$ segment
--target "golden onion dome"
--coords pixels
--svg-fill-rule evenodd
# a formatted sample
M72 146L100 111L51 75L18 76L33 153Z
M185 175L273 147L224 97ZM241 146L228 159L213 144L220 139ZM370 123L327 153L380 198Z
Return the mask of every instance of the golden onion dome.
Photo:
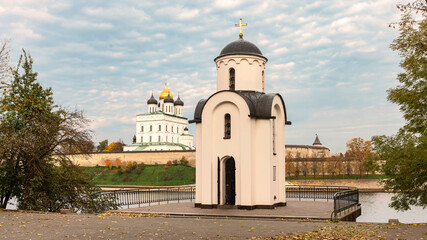
M167 87L167 85L165 82L165 86L161 93L159 95L159 100L165 99L166 97L171 96L169 97L173 98L173 95L172 94Z

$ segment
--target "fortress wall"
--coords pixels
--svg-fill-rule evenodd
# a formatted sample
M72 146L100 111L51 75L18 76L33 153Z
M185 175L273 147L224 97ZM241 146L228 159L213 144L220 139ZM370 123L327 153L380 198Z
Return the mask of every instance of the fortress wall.
M109 160L113 162L113 165L116 159L120 159L120 161L143 163L148 165L161 164L165 164L169 161L177 160L179 161L184 156L189 162L189 166L195 167L196 155L194 150L190 150L186 151L158 151L124 152L107 152L84 154L72 154L67 156L76 164L82 166L105 166L105 160Z

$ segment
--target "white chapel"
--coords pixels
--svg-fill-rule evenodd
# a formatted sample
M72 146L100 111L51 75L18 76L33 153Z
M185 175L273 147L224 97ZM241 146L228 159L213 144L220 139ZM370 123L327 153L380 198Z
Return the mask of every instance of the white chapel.
M124 146L124 151L156 151L179 150L194 150L193 140L193 136L189 135L187 125L188 120L182 114L184 103L179 96L175 101L172 94L165 83L164 89L159 95L159 101L156 100L152 94L150 99L147 102L148 109L147 113L136 115L136 132L131 145Z
M241 28L244 24L240 23L240 32L238 40L230 43L224 47L218 57L214 59L217 71L217 91L207 99L200 100L195 108L194 119L189 122L196 124L196 195L195 206L203 208L215 208L219 207L244 209L269 208L286 205L285 192L285 143L284 139L285 125L290 123L287 119L285 104L281 95L277 93L265 93L265 71L267 59L256 45L243 39Z

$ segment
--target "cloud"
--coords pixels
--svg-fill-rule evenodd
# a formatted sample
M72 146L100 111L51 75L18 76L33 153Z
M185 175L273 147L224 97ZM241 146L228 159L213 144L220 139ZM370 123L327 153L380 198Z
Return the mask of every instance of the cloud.
M83 9L83 12L88 15L95 17L98 17L104 19L133 19L139 21L147 21L151 19L151 18L144 10L135 8L130 6L122 5L118 5L120 6L113 6L109 8L87 8Z
M214 5L215 8L222 9L232 9L242 4L243 1L241 0L215 0L213 5Z
M352 137L359 136L369 139L373 134L394 132L402 121L397 107L386 105L386 89L396 85L396 76L399 72L399 56L387 47L399 31L387 28L388 23L399 19L399 12L389 0L332 1L292 2L292 4L278 0L254 1L219 1L200 3L167 2L147 0L141 1L130 0L125 3L118 1L97 2L49 1L20 0L16 1L3 1L0 7L0 36L12 40L11 62L17 62L21 46L30 51L35 61L33 69L39 73L39 79L43 86L52 86L56 103L66 106L80 106L94 121L90 128L96 132L95 140L122 138L129 142L133 136L135 114L146 112L146 101L151 95L151 90L157 95L163 88L166 79L175 97L178 92L185 103L184 115L191 118L197 102L202 98L206 98L216 91L216 69L213 60L227 43L237 40L238 28L233 27L241 17L249 24L244 30L244 37L258 46L269 60L266 66L266 86L268 92L279 92L283 94L290 119L294 124L286 127L286 141L290 144L311 144L315 133L319 133L323 143L332 150L345 150L345 142ZM190 125L190 133L194 134L194 128Z
M172 17L176 19L183 20L187 20L196 18L199 14L200 10L198 9L191 9L185 8L181 6L172 6L174 7L169 7L161 8L156 11L156 14L161 15L166 15Z
M54 21L59 19L55 16L50 13L47 7L41 5L37 6L32 5L31 7L27 6L20 5L19 2L15 1L3 1L1 6L0 7L0 15L5 16L14 16L15 19L17 19L16 16L34 20L43 21Z
M290 63L282 64L275 64L270 66L269 68L273 70L288 70L294 67L295 65L295 63L293 62L288 62Z
M34 32L32 28L28 27L23 23L13 23L11 24L13 29L12 32L13 34L20 37L21 38L36 39L40 39L41 37L41 35L35 32Z

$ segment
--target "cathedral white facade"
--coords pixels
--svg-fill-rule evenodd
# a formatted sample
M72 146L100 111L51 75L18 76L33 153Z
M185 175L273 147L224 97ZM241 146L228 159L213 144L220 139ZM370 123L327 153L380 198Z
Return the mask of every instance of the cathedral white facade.
M150 99L147 102L147 113L136 115L136 132L132 144L124 147L124 151L157 151L180 150L194 150L193 140L193 136L189 135L187 125L188 119L182 116L182 111L184 104L179 96L175 101L166 84L159 96L159 101L156 100L152 94Z
M267 60L256 45L244 39L241 33L237 41L232 42L223 48L219 56L214 59L217 71L217 91L207 99L200 100L195 108L194 119L189 123L196 123L196 195L195 206L205 208L227 207L243 209L266 208L272 208L286 205L285 190L285 124L291 124L287 119L285 104L280 93L265 93L265 69Z

